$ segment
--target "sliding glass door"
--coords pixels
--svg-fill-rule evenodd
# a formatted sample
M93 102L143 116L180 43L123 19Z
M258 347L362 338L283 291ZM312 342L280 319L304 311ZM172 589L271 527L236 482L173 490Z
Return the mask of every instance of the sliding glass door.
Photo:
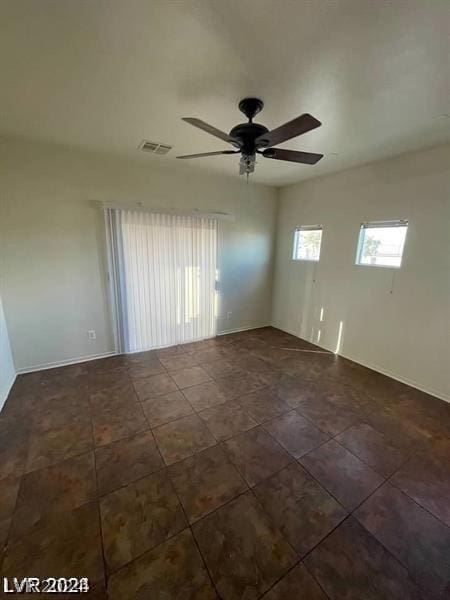
M215 307L216 301L217 220L208 217L162 214L133 210L108 209L107 216L110 230L111 250L117 306L117 322L120 351L132 352L188 342L214 336L216 331Z

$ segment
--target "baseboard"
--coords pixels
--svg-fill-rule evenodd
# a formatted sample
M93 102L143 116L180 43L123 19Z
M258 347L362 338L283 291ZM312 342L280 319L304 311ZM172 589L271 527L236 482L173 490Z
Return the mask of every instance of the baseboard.
M69 359L61 361L40 364L22 368L17 370L17 374L24 374L66 366L90 361L105 358L119 354L115 351ZM268 323L264 325L252 326L227 330L216 333L219 336L237 332L250 330L270 326Z
M389 371L378 365L369 363L361 360L351 355L339 352L338 355L346 359L384 375L426 393L436 397L446 402L450 403L450 398L438 391L432 388L424 386L418 382ZM303 338L293 331L276 325L271 325L275 328L290 334L309 343L313 343ZM314 345L334 353L331 349L314 341Z
M24 374L66 366L106 358L118 354L114 351L103 353L100 354L90 355L81 357L68 359L62 361L58 361L50 363L45 363L41 364L18 369L17 374Z
M274 324L270 325L274 328L294 336L305 341L309 342L307 343L312 343L308 340L304 340L305 339L300 336L299 337L298 333L293 330L286 328ZM313 344L316 345L318 344Z
M17 376L17 374L14 374L12 378L0 392L0 411L1 411L4 405L13 386Z
M227 335L228 334L258 329L272 326L268 323L265 324L248 326L237 328L224 330L217 332L217 336Z
M82 363L117 355L115 351L110 352L69 359L50 363L41 364L19 369L9 384L0 393L0 410L1 410L18 375L66 366L74 364ZM399 375L383 368L378 365L369 363L356 358L350 354L339 353L339 356L382 374L400 382L415 388L423 392L434 396L446 402L450 403L450 399L437 390L424 386L416 381ZM309 343L310 341L300 336L295 332L279 325L262 324L255 326L249 326L221 331L217 333L218 336L261 328L270 326L290 334ZM313 344L331 352L326 346L315 343Z
M350 355L339 353L340 356L365 367L380 373L402 383L438 398L446 402L450 403L450 399L437 390L424 386L418 382L391 372L375 364L370 364L355 358Z

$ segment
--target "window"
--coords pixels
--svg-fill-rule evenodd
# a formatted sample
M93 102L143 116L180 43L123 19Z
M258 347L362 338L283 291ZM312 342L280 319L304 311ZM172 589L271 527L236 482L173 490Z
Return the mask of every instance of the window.
M408 222L403 220L396 221L374 222L364 223L361 225L356 259L356 264L383 267L388 267L399 268L401 265L403 250L408 226Z
M296 228L294 235L293 260L319 261L322 233L322 226L318 225L313 226L304 226Z

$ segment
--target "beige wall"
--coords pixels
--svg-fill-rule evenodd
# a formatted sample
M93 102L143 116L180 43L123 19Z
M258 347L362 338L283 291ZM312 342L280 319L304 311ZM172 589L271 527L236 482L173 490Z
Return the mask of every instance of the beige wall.
M11 351L8 333L2 302L2 299L0 295L0 411L4 403L11 387L14 382L16 374Z
M316 343L320 329L320 346L336 351L339 327L342 321L340 354L445 398L450 399L449 359L450 305L449 281L450 239L449 207L450 193L449 165L450 147L446 146L401 156L330 176L314 179L280 190L273 314L274 325ZM409 219L409 226L401 270L355 266L356 247L360 224L364 221L388 220L398 218ZM293 230L297 225L322 224L324 229L320 262L316 265L291 261ZM324 308L324 320L320 323L320 310Z
M320 329L320 345L336 351L339 324L342 320L341 354L445 398L450 398L449 368L449 185L448 146L399 157L277 190L212 175L167 171L154 159L141 164L45 144L29 143L18 140L2 140L0 144L0 252L3 270L2 293L16 369L21 370L108 353L114 350L107 298L103 216L90 200L121 202L142 202L148 206L211 211L226 211L235 215L235 222L223 222L220 247L222 286L219 331L264 325L270 321L272 285L272 257L278 193L279 205L275 283L273 287L273 325L315 342ZM402 268L398 271L354 266L357 238L361 221L406 218L410 223ZM291 261L293 228L297 225L323 223L324 229L321 259L317 266ZM89 341L86 331L95 328L98 339ZM324 320L320 322L320 308L324 307Z
M107 298L103 215L90 200L131 203L139 201L149 206L210 211L224 211L235 215L235 221L222 222L219 253L222 287L218 328L222 331L269 324L271 315L272 261L276 214L276 190L226 177L168 170L160 167L162 160L150 156L148 162L139 163L66 149L62 147L4 139L0 144L0 252L4 258L4 303L16 367L20 370L111 352L113 345ZM97 340L89 341L86 331L96 329ZM231 319L225 317L231 311Z

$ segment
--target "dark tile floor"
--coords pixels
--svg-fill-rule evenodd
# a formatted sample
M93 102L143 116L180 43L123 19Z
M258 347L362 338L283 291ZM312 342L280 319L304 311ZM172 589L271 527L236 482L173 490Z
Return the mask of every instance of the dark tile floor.
M84 597L124 600L254 599L277 600L376 600L450 598L450 405L332 354L304 352L313 346L270 327L161 350L117 357L20 376L0 416L0 534L2 575L12 577L88 577L93 589Z

